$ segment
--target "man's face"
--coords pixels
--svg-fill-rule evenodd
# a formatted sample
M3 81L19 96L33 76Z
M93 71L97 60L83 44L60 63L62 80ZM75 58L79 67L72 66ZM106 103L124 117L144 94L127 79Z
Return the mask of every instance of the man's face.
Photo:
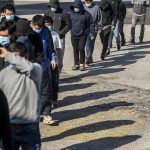
M45 22L45 26L52 26L52 24L48 22Z
M14 16L16 14L14 12L7 9L5 11L5 16Z
M31 28L39 30L42 28L40 27L39 26L34 24L34 23L31 22L30 24Z
M85 0L85 3L90 4L92 1L93 0Z

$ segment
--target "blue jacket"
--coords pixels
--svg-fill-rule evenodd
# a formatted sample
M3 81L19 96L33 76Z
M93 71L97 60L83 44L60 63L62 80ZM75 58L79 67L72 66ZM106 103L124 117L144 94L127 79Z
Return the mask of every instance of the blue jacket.
M72 12L70 13L70 17L72 24L71 35L79 37L78 36L88 35L90 32L91 19L91 15L85 10L81 1L82 0L75 0L75 1L71 7L70 8ZM75 13L74 11L74 7L79 8L80 8L80 12L79 13Z
M44 60L43 64L47 66L48 67L50 67L50 63L52 60L56 61L56 54L54 48L52 36L48 28L47 27L43 27L40 33L40 36L42 40L43 46L43 50Z

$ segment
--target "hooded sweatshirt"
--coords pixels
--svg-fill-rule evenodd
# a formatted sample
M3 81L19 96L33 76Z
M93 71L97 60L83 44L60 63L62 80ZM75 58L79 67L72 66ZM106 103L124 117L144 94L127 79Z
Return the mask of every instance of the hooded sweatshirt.
M3 69L0 73L0 80L1 84L0 85L0 89L3 89L4 93L6 96L8 103L9 107L10 117L11 124L24 124L35 123L39 123L40 115L40 87L41 83L42 69L40 65L36 63L32 63L24 58L23 57L15 56L15 54L14 53L8 52L6 59L10 64L10 65Z
M93 2L92 1L91 6L86 6L86 4L84 4L84 9L90 13L92 17L93 25L96 32L98 29L98 22L99 22L101 18L101 14L99 6Z
M101 19L99 23L99 26L102 27L112 25L113 17L113 8L109 1L107 0L101 0L101 1L99 5L101 12L102 16L101 14Z
M75 0L73 4L70 8L72 12L71 11L70 16L72 24L71 35L79 37L80 36L88 35L90 32L91 19L91 15L85 10L81 1L82 0ZM78 13L74 12L74 8L78 8L80 9L80 13L79 11Z
M46 6L48 6L48 10L45 12L45 16L49 16L53 18L53 30L58 33L61 39L64 38L65 38L65 34L69 31L70 31L71 27L71 22L68 12L62 9L60 6L59 0L50 0L48 5ZM54 12L51 10L51 7L58 9L56 10L58 11Z

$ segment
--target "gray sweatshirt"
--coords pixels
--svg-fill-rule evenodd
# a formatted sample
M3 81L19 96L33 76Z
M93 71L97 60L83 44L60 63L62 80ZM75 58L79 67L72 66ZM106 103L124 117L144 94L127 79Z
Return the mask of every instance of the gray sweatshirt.
M84 3L84 9L89 12L92 16L93 25L96 31L98 31L98 22L99 22L101 18L101 14L99 6L93 2L92 3L90 7L87 7Z
M146 8L149 4L149 0L132 0L133 5L134 3L133 11L134 13L139 14L146 14Z
M10 119L12 124L20 124L37 123L39 122L40 114L40 87L41 83L42 69L40 65L36 63L32 63L24 58L22 57L17 56L13 53L8 52L8 56L6 57L6 61L7 61L11 64L0 72L0 87L4 92L7 98L9 107L10 115Z

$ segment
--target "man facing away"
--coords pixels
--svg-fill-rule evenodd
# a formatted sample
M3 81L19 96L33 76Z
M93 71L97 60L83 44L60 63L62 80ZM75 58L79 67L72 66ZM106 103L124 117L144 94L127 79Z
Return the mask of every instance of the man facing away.
M1 47L0 50L0 58L5 58L5 60L9 62L10 65L3 69L0 73L0 82L1 80L0 88L3 89L5 95L6 95L8 102L10 114L10 119L12 132L13 142L13 149L15 150L19 150L20 146L23 150L27 149L38 150L40 150L41 146L40 135L39 125L40 115L40 89L41 83L42 69L40 65L36 63L32 63L29 59L28 61L29 55L29 51L23 43L19 42L14 42L10 47L10 52L6 49Z

